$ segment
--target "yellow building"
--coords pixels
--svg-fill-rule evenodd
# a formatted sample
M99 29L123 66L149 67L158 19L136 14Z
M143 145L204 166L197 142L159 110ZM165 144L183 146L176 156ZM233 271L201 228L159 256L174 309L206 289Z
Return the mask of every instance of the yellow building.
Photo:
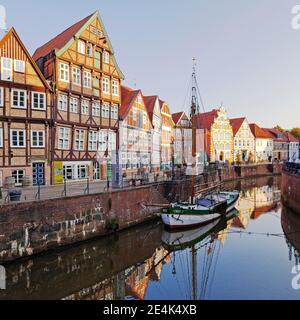
M159 100L160 104L162 119L162 126L161 149L161 170L169 170L172 168L172 164L174 149L174 126L175 126L169 106L165 101Z
M232 163L234 159L233 158L233 148L234 144L233 133L233 129L231 125L230 120L227 115L225 108L221 107L220 109L215 109L210 112L198 114L197 117L197 129L203 129L205 137L205 148L208 161L213 162L227 162Z

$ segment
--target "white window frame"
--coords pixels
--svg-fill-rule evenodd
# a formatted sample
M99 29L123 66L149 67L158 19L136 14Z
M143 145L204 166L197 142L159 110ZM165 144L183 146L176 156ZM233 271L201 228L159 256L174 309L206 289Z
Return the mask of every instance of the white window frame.
M11 174L13 177L13 173L16 172L17 180L15 177L15 186L20 186L22 185L22 181L21 179L20 181L20 176L22 176L22 180L23 179L25 175L25 170L23 169L15 169L17 170L13 170L12 169ZM22 175L19 174L22 173Z
M0 128L0 148L3 148L4 143L3 142L3 128Z
M89 131L89 144L88 142L89 148L88 146L89 150L90 151L98 151L98 141L99 135L97 131Z
M61 92L58 96L58 107L57 105L58 110L67 112L68 110L68 96L65 94L61 94Z
M110 79L107 77L103 77L102 82L102 90L104 94L110 94Z
M45 131L39 130L31 130L31 147L34 148L44 148L45 146ZM37 135L37 145L34 145L34 141L33 136L35 132ZM40 144L41 140L40 142L40 135L42 132L42 144Z
M70 112L72 113L76 113L76 114L78 113L79 99L75 97L70 97Z
M86 43L82 40L78 40L78 53L85 55L86 51Z
M77 67L74 67L73 65L72 70L72 82L74 85L81 86L81 69Z
M86 55L89 57L93 57L93 45L91 43L87 43L86 48ZM90 49L90 53L89 51Z
M85 130L83 129L76 129L75 132L75 150L80 151L84 151L85 149Z
M14 71L20 73L25 73L25 61L21 60L16 60L15 58L14 63Z
M110 62L110 53L108 51L104 51L103 54L103 62L107 64L111 63Z
M118 120L119 114L119 110L118 106L114 105L111 107L111 119Z
M115 96L119 96L119 81L117 80L112 80L112 95Z
M11 129L10 132L10 142L11 148L26 148L26 130L24 129ZM13 133L16 132L18 133L17 138L17 145L13 145ZM20 132L23 132L23 145L20 145Z
M99 117L101 116L101 107L100 102L98 102L94 101L92 104L92 116Z
M25 90L17 89L13 88L11 91L11 106L12 108L25 109L27 108L27 91ZM17 92L18 94L18 104L16 107L14 104L14 93ZM20 94L23 93L24 93L24 106L20 106Z
M83 99L81 102L81 114L84 115L88 116L89 114L89 100Z
M45 93L37 92L32 92L32 109L35 110L46 110L46 95ZM36 95L38 95L38 107L35 107L34 104L35 104L34 97ZM43 97L43 104L41 108L41 105L41 97Z
M92 88L92 75L90 71L86 71L85 69L83 79L83 87L86 88L90 88L88 89Z
M59 127L58 130L58 149L61 150L68 150L70 147L70 132L71 132L70 128L63 127Z
M103 106L102 104L101 110L101 114L102 118L109 119L110 117L110 106L108 104L104 104Z
M0 87L0 107L4 107L4 87Z
M1 80L8 81L13 81L13 59L4 57L1 57ZM8 61L10 65L11 66L7 67L6 62L8 63Z
M61 62L60 63L60 81L68 83L70 82L70 69L68 64Z

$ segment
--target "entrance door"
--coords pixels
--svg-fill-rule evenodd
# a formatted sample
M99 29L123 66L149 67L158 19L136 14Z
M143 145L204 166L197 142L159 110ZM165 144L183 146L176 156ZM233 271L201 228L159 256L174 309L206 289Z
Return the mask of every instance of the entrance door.
M242 151L242 161L246 161L247 159L247 151Z
M45 164L43 163L33 163L32 167L33 175L33 184L34 186L41 185L45 185Z

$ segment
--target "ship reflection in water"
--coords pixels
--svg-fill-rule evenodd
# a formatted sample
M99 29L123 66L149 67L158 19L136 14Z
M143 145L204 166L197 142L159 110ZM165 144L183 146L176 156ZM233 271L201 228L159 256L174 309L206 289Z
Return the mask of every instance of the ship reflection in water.
M300 216L280 207L280 179L269 179L249 180L226 186L230 190L240 189L241 195L236 210L225 218L197 229L168 233L159 222L150 224L124 232L114 236L84 244L55 253L50 253L28 260L16 262L6 266L6 290L0 290L0 299L55 299L74 300L151 299L155 300L180 299L300 299L300 291L292 289L292 268L300 262Z

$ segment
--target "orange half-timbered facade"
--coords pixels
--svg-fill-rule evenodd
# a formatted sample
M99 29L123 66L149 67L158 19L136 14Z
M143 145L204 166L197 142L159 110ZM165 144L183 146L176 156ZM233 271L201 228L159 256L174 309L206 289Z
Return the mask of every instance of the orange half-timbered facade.
M118 125L119 109L121 101L121 81L124 77L116 62L113 49L99 13L95 13L78 22L35 51L34 58L47 80L51 81L55 91L54 100L54 125L52 135L52 142L53 184L59 184L66 180L80 180L89 178L96 180L107 179L107 165L113 154L118 148Z
M50 183L50 135L51 119L52 115L50 87L22 42L14 28L11 28L0 41L0 155L0 185L5 185L8 180L14 178L16 186L20 186L26 182L26 184L43 185Z

